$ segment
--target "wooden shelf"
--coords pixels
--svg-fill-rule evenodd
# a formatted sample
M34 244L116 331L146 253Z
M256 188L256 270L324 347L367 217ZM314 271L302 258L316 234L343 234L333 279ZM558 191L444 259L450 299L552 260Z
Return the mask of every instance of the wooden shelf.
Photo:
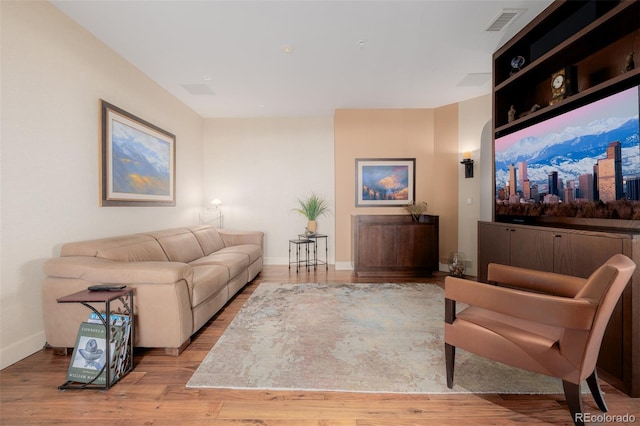
M626 56L632 51L639 53L640 45L640 2L627 0L619 2L576 2L556 1L536 19L493 55L494 70L494 131L504 133L578 106L592 98L604 96L604 92L622 89L638 83L638 70L622 73ZM552 73L566 66L575 65L577 72L577 94L552 107L548 105L551 96L550 83ZM553 34L559 24L577 28L574 33L556 43L544 38L549 33ZM507 117L510 106L514 105L518 115L524 111L529 111L534 104L538 104L542 109L508 123ZM511 59L516 56L525 56L525 66L513 75L509 75ZM548 49L530 62L533 46L549 44ZM590 17L596 17L590 22L586 23ZM544 50L543 46L536 50Z
M549 118L564 112L581 106L608 93L613 93L640 84L640 68L636 68L630 72L616 76L604 82L579 92L559 103L551 106L547 105L543 106L538 110L522 118L518 118L512 122L499 126L494 129L495 137L497 137L525 127L534 122Z
M525 76L531 78L529 74L536 76L542 73L548 74L556 70L558 63L569 63L576 62L598 50L606 47L615 41L638 29L638 16L640 12L640 4L636 1L626 1L621 3L565 40L561 42L538 58L525 65L521 71L501 80L504 80L494 86L496 91ZM494 60L500 61L500 66L503 71L510 69L510 59L518 53L522 54L521 50L530 49L530 40L526 46L519 46L503 50L504 46L494 54ZM521 35L523 41L527 41L526 35ZM581 2L571 2L571 4L578 4ZM607 4L615 4L614 1Z

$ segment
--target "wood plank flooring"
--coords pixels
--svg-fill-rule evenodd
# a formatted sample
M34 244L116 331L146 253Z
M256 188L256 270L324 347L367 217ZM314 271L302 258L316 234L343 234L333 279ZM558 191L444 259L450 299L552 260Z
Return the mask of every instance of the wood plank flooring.
M135 351L135 369L108 391L84 390L58 390L57 386L64 382L70 356L55 355L51 349L42 350L0 372L0 425L104 424L119 425L280 425L284 426L325 425L373 426L446 425L572 424L563 395L411 395L320 392L278 392L198 389L186 389L184 385L244 303L260 282L401 282L396 279L358 279L350 271L323 270L296 273L285 266L266 266L260 275L241 292L217 315L195 335L191 344L179 357L166 356L161 350L139 349ZM633 414L640 425L640 399L632 399L603 382L610 414ZM601 415L591 397L584 395L585 412ZM406 282L433 282L434 279L405 279ZM442 276L435 278L442 284Z

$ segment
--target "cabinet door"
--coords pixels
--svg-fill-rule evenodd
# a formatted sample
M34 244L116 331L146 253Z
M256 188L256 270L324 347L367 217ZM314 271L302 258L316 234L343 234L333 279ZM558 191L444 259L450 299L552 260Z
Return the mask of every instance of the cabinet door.
M437 271L439 266L439 229L437 224L425 224L421 225L417 225L421 229L418 233L418 243L420 248L419 252L415 254L415 261L417 265L422 268L425 268Z
M357 260L359 267L365 268L374 267L386 267L395 266L396 262L394 253L396 249L395 245L396 235L396 231L394 226L375 225L360 225L358 239L358 258Z
M437 268L437 246L438 242L437 229L435 226L428 224L410 224L396 227L396 249L395 253L396 265L399 267L420 268Z
M591 235L571 234L556 232L554 234L555 272L586 278L613 255L623 251L623 240L619 238L613 238ZM604 335L598 360L598 367L618 378L623 377L624 332L623 307L623 296L618 302L609 321Z
M381 256L381 249L379 243L379 237L381 233L381 226L376 226L358 225L358 229L356 242L357 246L357 256L356 263L360 268L367 267L374 265L379 265Z
M541 228L529 228L496 223L479 223L478 228L478 280L486 283L487 273L487 264L496 263L544 271L553 271L553 233Z
M395 231L396 245L395 243L396 250L392 253L390 253L395 259L393 266L400 267L410 267L415 265L414 260L415 254L419 252L420 249L417 243L417 236L415 232L414 226L408 225L402 226L394 227Z
M619 238L614 238L592 235L573 234L560 232L554 232L554 264L553 271L558 273L586 278L613 255L619 253L623 253L623 240Z
M510 265L525 268L549 272L553 271L554 262L553 243L554 242L553 233L545 229L521 228L511 228L510 237Z
M487 267L489 263L509 264L510 260L510 227L504 224L494 223L478 222L478 281L483 282L487 282Z

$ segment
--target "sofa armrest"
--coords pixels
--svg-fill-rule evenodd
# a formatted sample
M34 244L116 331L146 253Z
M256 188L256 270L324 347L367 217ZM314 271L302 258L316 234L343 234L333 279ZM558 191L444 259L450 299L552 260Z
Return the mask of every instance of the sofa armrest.
M259 245L263 250L263 245L264 233L260 231L238 231L222 229L219 229L218 232L222 239L226 247L238 245L251 244Z
M49 259L44 266L44 272L50 277L83 279L88 282L97 283L126 284L153 284L174 283L184 279L188 284L192 282L193 272L191 267L185 263L157 261L133 262L122 262L92 257L76 256Z

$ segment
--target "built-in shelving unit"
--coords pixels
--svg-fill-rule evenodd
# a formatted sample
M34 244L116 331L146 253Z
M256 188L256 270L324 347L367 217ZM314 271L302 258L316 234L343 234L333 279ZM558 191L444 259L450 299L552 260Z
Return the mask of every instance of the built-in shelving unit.
M640 83L640 1L556 1L513 38L493 54L494 89L493 94L493 118L494 134L498 136L579 106L597 97ZM567 66L575 66L577 76L576 93L551 106L551 74ZM634 70L624 72L626 56L635 51L635 59L639 64ZM526 60L524 65L518 72L512 72L511 59L520 55ZM516 109L516 119L508 122L508 112L512 104ZM523 112L529 111L536 103L540 109L520 118Z
M494 139L571 110L608 95L640 84L640 0L606 1L579 1L557 0L496 52L493 57L493 133ZM610 383L634 397L640 397L640 246L640 229L623 225L612 230L588 221L584 224L554 224L520 225L480 221L478 228L478 279L485 282L488 263L494 262L584 277L614 253L623 253L635 260L639 267L623 294L606 331L598 363L599 369ZM549 104L553 96L551 84L554 72L571 69L572 84L564 98ZM524 57L524 65L518 70L512 69L512 59L519 56ZM626 59L633 51L636 68L626 69ZM516 114L509 114L512 105ZM532 112L533 105L541 107Z

